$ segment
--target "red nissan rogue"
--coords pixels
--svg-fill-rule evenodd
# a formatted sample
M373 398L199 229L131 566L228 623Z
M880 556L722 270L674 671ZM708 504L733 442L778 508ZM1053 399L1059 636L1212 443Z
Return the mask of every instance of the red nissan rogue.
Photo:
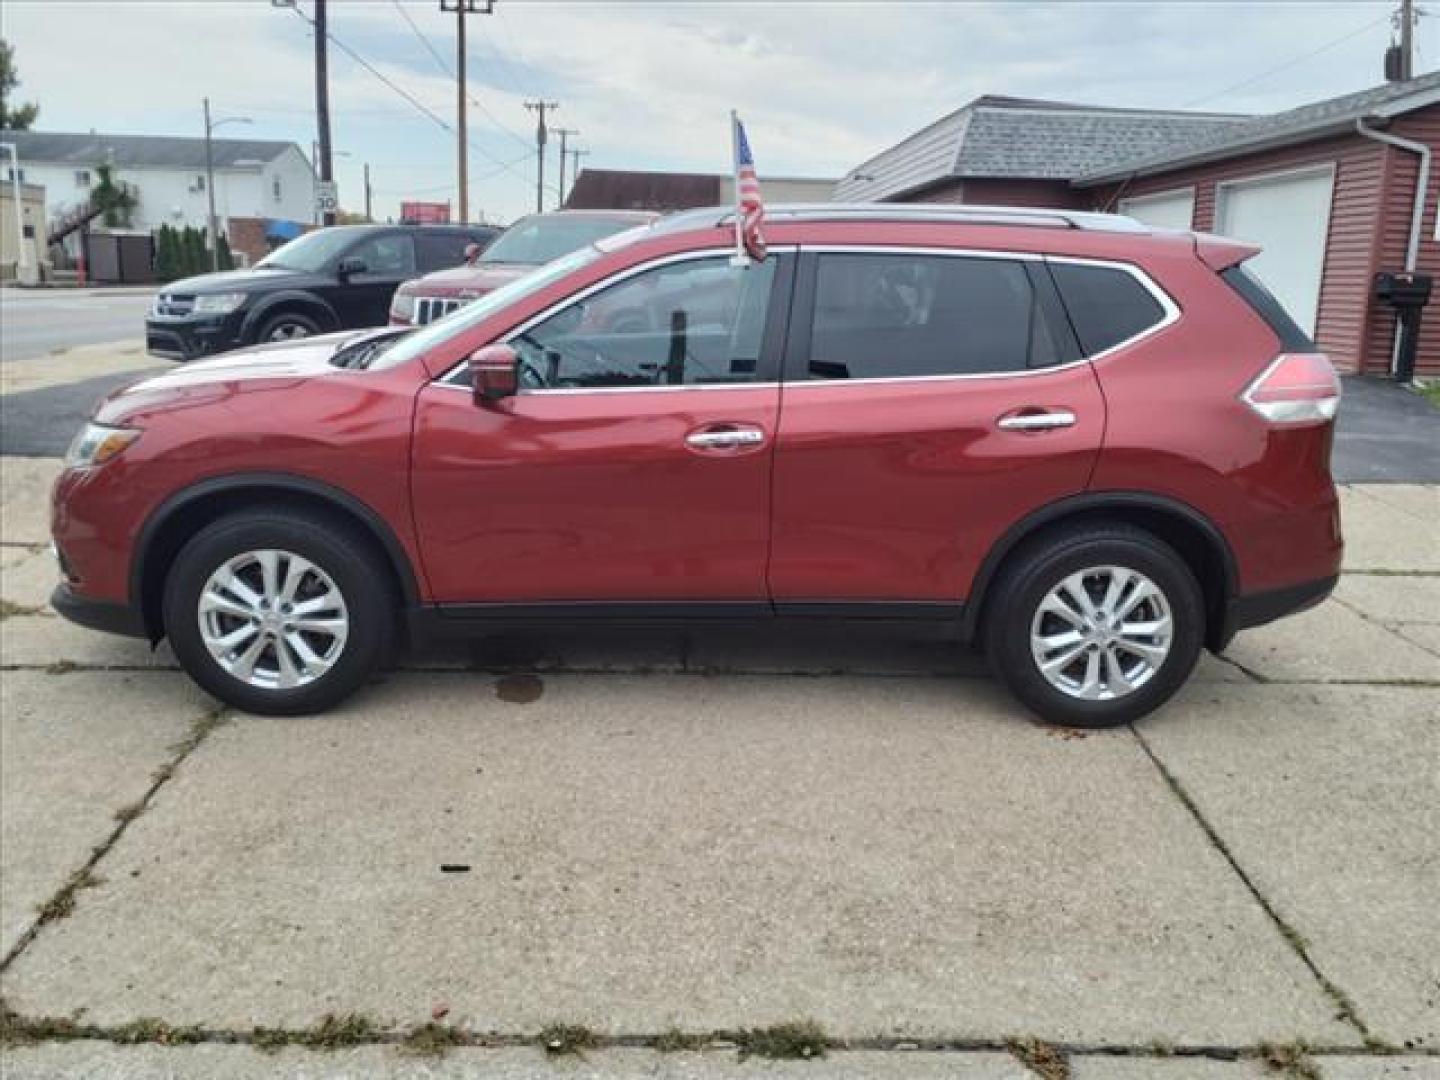
M109 397L74 442L53 494L53 532L63 577L52 603L82 625L169 641L187 672L217 698L259 714L323 710L356 690L398 643L515 620L818 618L921 620L977 642L1014 696L1045 719L1085 727L1130 722L1161 705L1185 682L1202 647L1221 650L1237 631L1319 603L1336 581L1342 545L1329 461L1339 385L1331 365L1243 265L1256 248L1220 237L1151 230L1128 218L1066 211L911 205L774 207L763 262L733 260L730 212L694 210L586 246L422 329L353 332L253 348L141 382Z

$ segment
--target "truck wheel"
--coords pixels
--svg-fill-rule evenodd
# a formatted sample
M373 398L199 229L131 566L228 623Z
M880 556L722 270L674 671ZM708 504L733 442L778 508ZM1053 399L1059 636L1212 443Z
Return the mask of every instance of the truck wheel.
M1122 525L1099 525L1054 534L1012 555L986 604L985 651L997 676L1020 701L1049 723L1096 729L1133 722L1162 705L1183 685L1196 664L1204 638L1205 611L1202 593L1190 568L1168 545L1146 531Z
M395 618L386 568L364 538L323 515L282 507L261 507L232 514L205 527L181 550L167 577L163 601L164 627L180 663L196 682L222 701L249 712L273 716L320 712L344 700L369 678L387 652Z
M257 343L262 344L305 338L320 333L319 324L310 316L298 313L283 312L265 321L256 337Z

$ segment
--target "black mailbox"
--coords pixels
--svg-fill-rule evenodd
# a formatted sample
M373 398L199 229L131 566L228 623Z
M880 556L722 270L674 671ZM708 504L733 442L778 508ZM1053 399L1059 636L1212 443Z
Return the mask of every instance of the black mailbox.
M1392 272L1380 272L1375 275L1375 297L1395 308L1423 308L1430 300L1432 289L1432 276L1428 274Z

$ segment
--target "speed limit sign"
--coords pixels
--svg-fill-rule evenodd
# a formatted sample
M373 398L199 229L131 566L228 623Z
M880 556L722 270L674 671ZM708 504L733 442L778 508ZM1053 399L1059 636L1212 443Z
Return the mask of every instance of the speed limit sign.
M323 214L336 212L338 208L338 196L336 183L332 181L328 182L316 182L315 191L315 207L317 212Z

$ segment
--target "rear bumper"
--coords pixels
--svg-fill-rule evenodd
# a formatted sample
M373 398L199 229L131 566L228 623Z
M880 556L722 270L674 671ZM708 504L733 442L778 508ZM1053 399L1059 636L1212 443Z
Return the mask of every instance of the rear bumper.
M82 596L74 592L67 584L62 582L54 589L49 603L60 615L77 624L87 628L124 636L144 638L148 636L141 613L127 603L99 600Z
M1323 578L1275 589L1234 597L1227 602L1221 624L1211 643L1215 652L1222 651L1241 630L1262 625L1316 606L1329 596L1338 581L1338 574Z

